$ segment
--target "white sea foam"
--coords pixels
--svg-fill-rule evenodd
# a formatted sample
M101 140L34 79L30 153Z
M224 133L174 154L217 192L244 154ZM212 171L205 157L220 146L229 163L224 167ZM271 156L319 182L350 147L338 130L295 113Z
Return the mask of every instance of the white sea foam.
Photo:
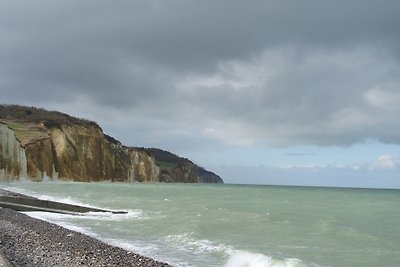
M281 260L276 260L271 257L266 255L253 253L242 251L235 251L230 257L224 266L225 267L308 267L302 261L298 259L292 258Z
M98 220L115 221L122 221L132 219L148 219L149 215L142 210L140 209L137 209L133 210L123 210L127 212L126 214L115 214L111 212L90 212L83 214L83 218L88 219Z
M159 249L159 247L155 245L138 241L129 240L129 241L121 239L120 239L103 238L102 240L107 243L116 246L120 247L128 251L130 251L144 255L149 256L153 256Z
M131 240L120 239L104 238L99 238L104 242L124 249L144 256L150 257L156 260L163 262L168 263L174 266L181 267L194 267L194 265L184 261L182 258L178 260L170 255L170 253L165 253L162 248L162 245L156 242L155 243L151 243L146 240L141 240L137 239Z
M74 216L75 215L62 214L58 213L40 212L34 211L36 212L22 212L25 214L33 218L39 219L52 223L59 225L67 229L82 233L95 238L98 238L97 234L96 234L90 230L90 228L79 226L69 223L65 221L66 218Z
M215 253L226 254L230 254L234 251L232 247L205 239L201 239L201 240L193 238L193 233L184 233L186 234L174 235L170 235L164 238L168 244L173 246L180 250L184 250L193 254Z
M121 221L133 219L146 219L148 218L147 214L143 211L139 209L135 210L127 210L127 214L115 214L111 212L89 212L75 215L71 214L50 213L46 212L24 212L28 215L32 217L52 222L58 222L58 221L62 222L66 220L72 218L77 219L109 221Z

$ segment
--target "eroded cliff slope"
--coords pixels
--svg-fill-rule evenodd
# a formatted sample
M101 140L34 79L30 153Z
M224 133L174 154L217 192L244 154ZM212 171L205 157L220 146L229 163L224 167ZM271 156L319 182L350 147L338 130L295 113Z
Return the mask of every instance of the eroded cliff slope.
M174 163L172 168L165 168L164 161L157 161L154 151L158 150L129 147L124 146L112 137L105 135L100 127L94 122L75 118L65 114L38 109L32 107L10 106L2 105L0 109L0 179L17 179L21 177L26 177L40 182L44 177L75 180L76 181L102 181L106 180L126 182L188 182L192 183L203 182L223 182L220 177L197 166L189 160ZM208 173L205 180L204 171Z
M155 148L151 148L147 149L144 149L155 156L156 164L160 167L160 171L159 180L162 182L170 182L193 183L223 183L223 180L219 176L212 172L208 171L203 168L198 166L188 159L186 158L180 157L170 152L163 150Z

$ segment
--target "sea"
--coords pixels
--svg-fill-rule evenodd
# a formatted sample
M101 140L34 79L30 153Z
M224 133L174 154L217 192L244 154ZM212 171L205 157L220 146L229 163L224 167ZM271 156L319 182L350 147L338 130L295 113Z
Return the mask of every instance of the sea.
M177 266L264 267L392 267L400 267L400 190L299 187L265 186L252 185L168 184L115 183L107 182L95 183L57 182L22 182L0 183L1 188L44 199L108 209L128 211L128 214L94 213L78 216L39 212L25 212L30 216L61 225L67 228L81 232L122 248Z

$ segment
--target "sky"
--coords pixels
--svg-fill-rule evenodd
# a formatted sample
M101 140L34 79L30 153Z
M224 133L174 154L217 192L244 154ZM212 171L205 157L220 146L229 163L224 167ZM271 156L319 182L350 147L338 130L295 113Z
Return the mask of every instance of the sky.
M198 164L217 173L228 183L400 188L400 84L400 15L400 1L340 0L250 0L244 1L216 0L106 0L0 0L0 103L5 104L19 104L55 110L98 122L104 131L127 145L162 148L189 158Z

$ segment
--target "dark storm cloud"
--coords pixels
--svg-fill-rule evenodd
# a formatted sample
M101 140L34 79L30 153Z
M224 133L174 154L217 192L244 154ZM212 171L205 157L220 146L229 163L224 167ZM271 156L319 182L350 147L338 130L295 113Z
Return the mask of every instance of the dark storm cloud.
M399 112L395 100L400 98L399 57L400 37L398 30L400 1L363 1L359 0L339 1L304 0L300 1L192 1L14 1L0 1L0 90L2 102L43 105L81 114L87 109L81 99L87 99L94 118L106 110L119 116L132 127L140 127L139 122L147 121L153 132L185 128L185 134L178 133L172 138L192 136L204 143L204 138L211 138L234 144L249 144L262 140L278 144L300 143L330 145L335 144L344 145L373 138L388 142L400 143L395 113Z

